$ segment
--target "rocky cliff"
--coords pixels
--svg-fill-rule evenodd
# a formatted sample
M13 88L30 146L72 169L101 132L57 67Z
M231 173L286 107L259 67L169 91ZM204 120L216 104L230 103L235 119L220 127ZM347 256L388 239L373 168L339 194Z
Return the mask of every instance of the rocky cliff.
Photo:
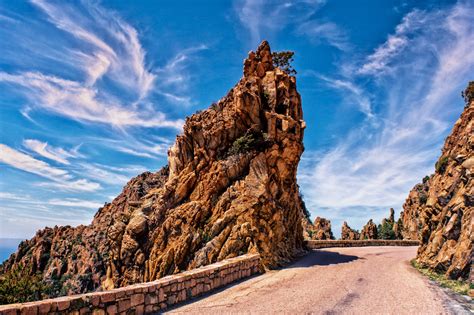
M470 273L474 236L472 232L474 224L473 216L474 200L474 152L474 99L467 99L467 104L460 118L455 124L451 133L446 139L441 156L435 166L436 172L430 177L425 178L424 183L416 185L410 193L404 207L403 219L404 235L408 238L415 238L420 237L421 245L418 250L417 261L421 264L443 273L452 278L468 278Z
M303 226L305 239L316 240L330 240L334 238L331 228L331 224L330 220L324 219L326 218L317 217L313 223L310 222L309 219L304 218Z
M358 231L353 229L349 227L346 221L345 220L341 228L341 240L358 240L360 239L360 235Z
M49 295L77 293L102 288L108 289L150 280L246 253L260 253L264 267L275 267L290 260L303 250L302 209L296 178L297 167L303 150L303 131L305 127L302 114L301 99L296 87L296 79L273 65L271 51L267 42L263 42L244 62L244 76L228 94L209 108L188 118L180 135L168 154L168 165L156 173L145 173L131 180L118 197L98 210L89 226L47 228L38 232L34 238L21 244L16 254L12 255L1 267L1 273L7 273L21 264L31 266L33 272L40 272L44 280L55 285L57 292Z

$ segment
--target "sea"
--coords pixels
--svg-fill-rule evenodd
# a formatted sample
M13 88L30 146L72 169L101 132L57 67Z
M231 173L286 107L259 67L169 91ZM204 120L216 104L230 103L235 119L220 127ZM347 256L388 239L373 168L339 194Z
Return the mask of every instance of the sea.
M0 263L4 262L5 260L9 258L12 253L16 252L18 246L23 239L4 238L0 238Z

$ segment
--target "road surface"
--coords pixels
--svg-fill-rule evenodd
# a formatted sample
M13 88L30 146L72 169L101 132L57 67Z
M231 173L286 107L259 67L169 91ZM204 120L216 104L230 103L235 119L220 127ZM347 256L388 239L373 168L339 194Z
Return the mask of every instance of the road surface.
M469 313L453 300L441 289L431 283L410 265L409 261L416 256L416 247L400 247L383 246L379 247L337 248L315 250L295 263L283 269L271 271L244 281L220 291L171 310L168 313L183 314L227 314L231 313L284 314L456 314Z

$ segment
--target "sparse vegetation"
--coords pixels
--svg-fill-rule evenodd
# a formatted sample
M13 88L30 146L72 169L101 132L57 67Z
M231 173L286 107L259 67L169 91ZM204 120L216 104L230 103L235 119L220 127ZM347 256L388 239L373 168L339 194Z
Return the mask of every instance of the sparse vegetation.
M248 130L247 133L240 137L235 140L232 145L228 152L228 155L233 155L247 152L251 150L260 149L265 148L268 142L267 135L260 131L256 131Z
M393 223L388 221L384 221L383 223L378 225L377 232L377 239L389 240L393 240L397 238L393 229Z
M290 51L281 51L279 52L273 52L272 54L273 64L274 66L279 68L283 71L287 73L289 75L295 75L297 74L296 70L292 67L291 63L294 61L293 56L294 56L294 52Z
M417 263L415 259L411 260L411 265L415 268L421 273L426 276L431 280L436 282L442 287L448 288L459 294L467 295L470 289L474 289L474 284L469 284L468 281L464 281L448 279L444 274L441 274L431 270Z
M41 299L45 297L45 293L49 289L42 280L41 273L33 273L30 266L26 267L21 264L18 267L0 276L0 304L6 304L27 302Z
M213 102L211 106L211 109L217 111L219 110L219 105L215 102Z
M443 156L436 162L435 167L435 169L437 173L442 174L445 172L448 162L449 158L447 156Z
M465 90L461 92L461 96L462 96L467 106L472 100L473 102L474 98L474 81L470 81L468 85Z
M210 236L208 232L206 232L206 231L202 233L202 240L204 244L209 243L207 242L211 241L212 237Z
M424 184L430 179L430 175L429 177L428 175L424 177L422 181L423 181L423 185Z

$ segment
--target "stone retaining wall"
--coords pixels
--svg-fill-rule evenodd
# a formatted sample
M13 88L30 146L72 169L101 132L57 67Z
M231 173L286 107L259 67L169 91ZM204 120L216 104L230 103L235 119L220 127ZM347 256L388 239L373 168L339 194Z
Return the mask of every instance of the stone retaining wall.
M376 246L419 246L419 241L415 240L307 240L306 245L311 249L315 249L333 247L353 247Z
M108 291L90 293L19 304L13 304L0 306L0 314L95 314L99 315L112 314L140 314L157 312L177 303L182 302L251 275L259 273L260 256L256 254L248 254L229 259L213 264L174 275L169 276L150 282L133 285Z

